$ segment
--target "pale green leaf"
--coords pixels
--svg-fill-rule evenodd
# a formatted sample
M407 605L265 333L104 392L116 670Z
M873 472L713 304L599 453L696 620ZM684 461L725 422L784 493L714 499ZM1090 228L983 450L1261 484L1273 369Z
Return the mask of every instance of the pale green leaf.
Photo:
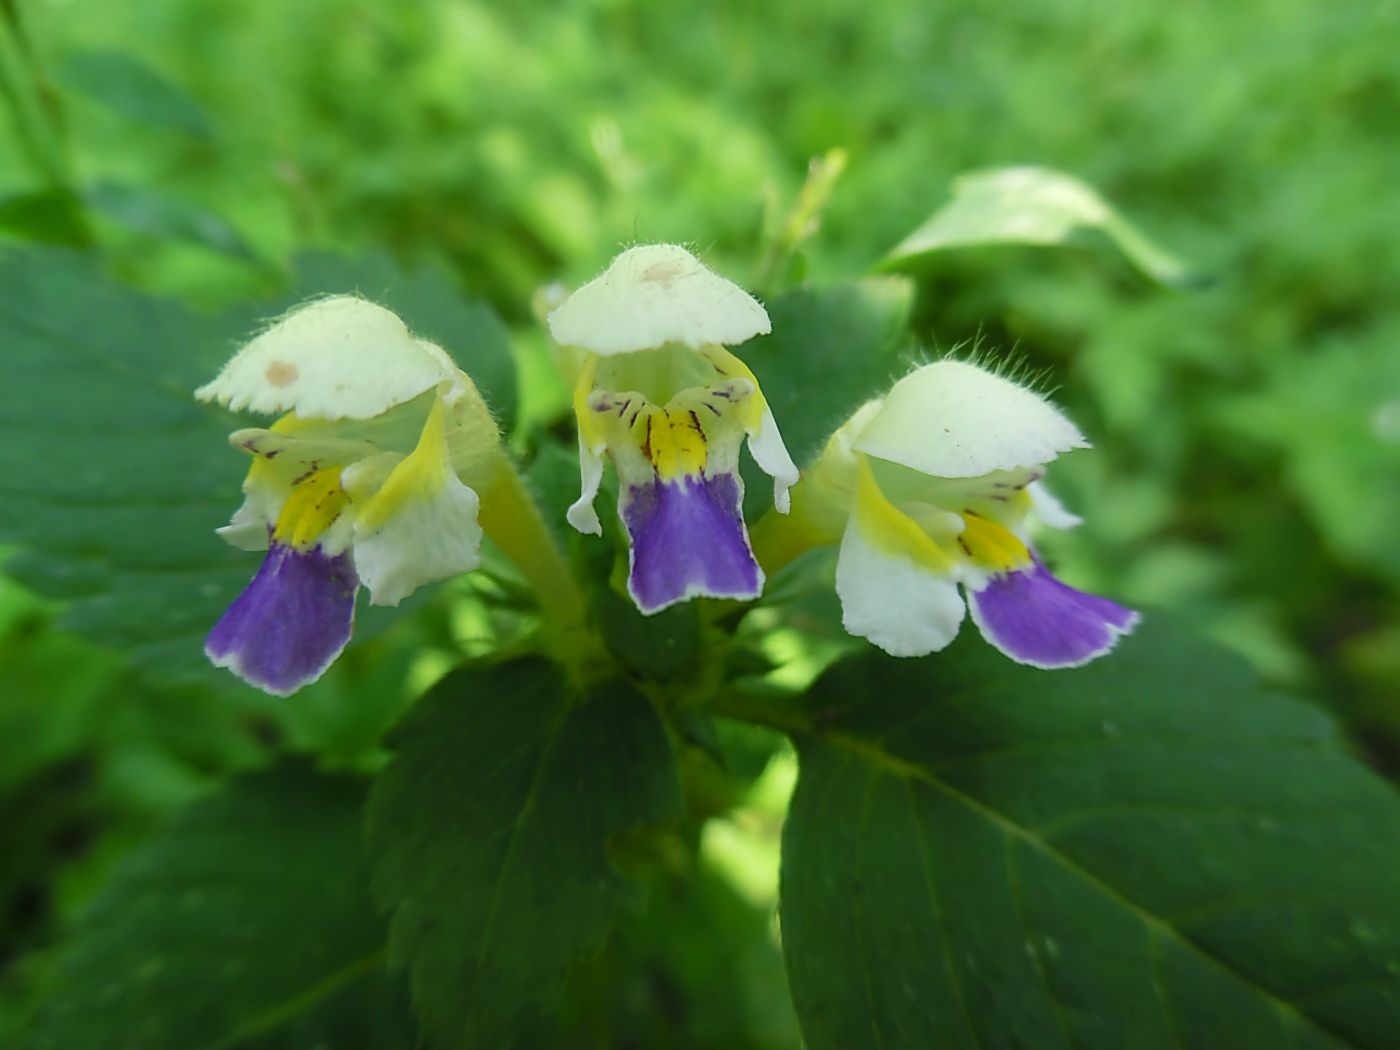
M1024 166L975 172L958 177L953 184L953 198L897 246L883 260L885 266L902 267L938 251L996 244L1050 246L1071 243L1085 231L1096 231L1110 238L1132 264L1153 280L1169 286L1185 286L1196 282L1186 265L1129 223L1089 185L1070 175L1047 168Z

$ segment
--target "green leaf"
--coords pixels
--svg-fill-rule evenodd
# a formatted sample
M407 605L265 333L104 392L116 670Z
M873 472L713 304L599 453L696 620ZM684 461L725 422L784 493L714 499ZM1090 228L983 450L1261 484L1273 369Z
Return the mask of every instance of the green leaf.
M412 1027L384 968L384 928L370 901L359 831L363 784L352 779L323 777L301 764L288 764L232 783L184 812L169 828L129 856L59 951L48 997L42 1001L27 1043L31 1050L118 1046L178 1050L248 1046L344 1045L348 1036L375 1047L413 1046Z
M676 769L665 731L644 697L620 682L604 688L581 705L552 668L539 662L524 662L454 673L419 702L397 735L397 756L373 787L368 832L376 858L375 893L394 912L390 945L394 962L410 966L414 1000L425 1028L438 1046L500 1048L555 1007L570 964L599 949L618 911L637 889L612 866L607 848L612 837L676 818L680 805Z
M232 678L209 667L202 653L203 636L256 571L257 556L231 549L213 534L239 504L246 458L228 447L227 433L250 422L193 401L192 390L215 374L231 351L263 322L309 294L358 289L401 313L411 328L441 340L465 367L510 398L514 393L511 357L500 324L485 307L459 299L442 279L430 274L404 275L379 258L360 265L310 258L297 297L217 316L196 315L175 302L145 296L104 277L93 258L56 249L28 248L0 252L0 342L6 357L6 396L0 409L0 479L0 541L30 546L7 564L7 571L42 595L72 599L62 625L106 646L127 649L136 663L164 679ZM356 630L361 640L398 614L366 608Z
M85 49L69 54L60 65L60 78L70 87L86 95L93 101L129 119L152 127L184 133L199 138L210 138L212 133L209 123L201 109L186 92L125 51L101 49Z
M88 228L82 202L71 193L61 190L43 190L13 194L0 198L0 231L13 236L29 240L82 248L91 242L91 233Z
M794 460L800 467L813 460L830 434L863 402L882 393L910 364L910 343L906 332L914 287L906 278L878 277L789 291L767 304L773 332L744 346L742 356L755 373ZM753 486L771 492L771 485Z
M94 212L133 232L156 238L184 241L245 261L256 262L257 256L240 234L215 214L167 194L141 187L111 183L101 183L86 191L82 196Z
M1150 625L1109 656L1081 670L1044 672L1012 665L969 632L951 651L921 660L897 661L874 654L836 666L805 701L821 731L797 731L802 771L784 837L782 904L784 944L796 1004L809 1047L975 1047L1390 1047L1400 1022L1400 798L1353 757L1328 717L1308 705L1260 691L1235 658Z
M960 176L953 182L953 198L884 257L883 266L903 268L941 250L1001 244L1051 246L1070 243L1084 231L1096 231L1108 237L1134 266L1151 279L1168 286L1184 287L1199 283L1184 264L1129 223L1090 186L1071 175L1045 168L1026 166L980 171Z

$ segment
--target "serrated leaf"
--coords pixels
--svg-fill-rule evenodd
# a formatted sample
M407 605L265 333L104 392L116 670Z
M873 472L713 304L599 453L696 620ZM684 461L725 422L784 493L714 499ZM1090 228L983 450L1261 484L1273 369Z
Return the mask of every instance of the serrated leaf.
M414 1001L427 1032L438 1046L502 1048L556 1005L569 966L601 945L617 911L636 890L612 865L606 847L613 836L676 818L680 806L677 776L666 732L644 697L620 682L603 688L580 705L554 669L540 662L524 662L454 673L420 701L398 733L396 758L374 785L369 816L369 838L376 856L375 895L392 910L391 957L411 970Z
M60 64L60 77L68 86L81 92L95 102L136 122L201 138L211 137L212 131L204 113L185 91L125 51L105 49L84 49L68 55Z
M246 460L227 446L227 434L242 424L237 417L193 401L192 389L215 374L229 353L266 319L311 294L360 289L401 313L411 327L441 341L464 367L501 391L503 414L513 406L513 366L500 324L484 306L460 300L439 277L401 274L379 258L357 264L312 257L299 295L278 303L213 317L194 314L177 303L145 296L106 278L93 258L56 249L0 250L0 341L6 360L5 396L0 405L0 540L29 546L6 569L42 595L71 599L62 625L99 643L128 650L134 661L165 680L229 676L208 666L202 654L203 636L256 570L257 557L228 548L212 533L237 508ZM365 609L356 636L364 638L397 614Z
M349 778L320 776L303 764L289 764L233 782L187 810L170 827L130 855L60 949L48 996L42 1001L25 1045L32 1050L113 1047L182 1050L219 1047L341 1045L348 1032L376 1047L413 1046L415 1036L383 965L385 930L370 901L359 830L364 784Z
M802 771L783 841L783 947L808 1046L973 1047L1390 1047L1400 1023L1400 798L1354 758L1328 717L1308 705L1260 691L1235 658L1151 626L1085 669L1047 673L1012 665L974 637L925 660L896 661L876 654L841 664L819 681L807 701L821 731L797 733Z
M1142 273L1165 286L1184 287L1200 282L1183 263L1130 224L1089 185L1070 175L1047 168L1022 166L975 172L958 177L953 184L953 198L896 247L884 259L882 265L901 268L938 251L969 247L1002 244L1050 246L1069 243L1088 230L1106 235Z

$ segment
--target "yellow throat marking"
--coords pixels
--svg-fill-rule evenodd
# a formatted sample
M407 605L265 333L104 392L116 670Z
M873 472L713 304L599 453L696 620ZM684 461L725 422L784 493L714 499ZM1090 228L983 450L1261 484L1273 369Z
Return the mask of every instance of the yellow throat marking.
M335 522L347 504L348 498L340 483L341 466L333 466L316 470L296 484L287 498L278 516L273 535L274 540L301 549L308 549Z
M959 544L971 560L980 567L995 572L1006 572L1022 567L1031 561L1029 550L1024 543L1003 526L968 510L964 510L961 515L966 525L958 540Z

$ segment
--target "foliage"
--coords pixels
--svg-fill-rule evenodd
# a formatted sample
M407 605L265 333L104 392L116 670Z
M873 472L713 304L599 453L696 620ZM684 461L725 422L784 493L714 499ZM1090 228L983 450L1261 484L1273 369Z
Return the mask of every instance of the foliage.
M110 3L72 14L23 0L0 0L0 544L0 555L0 1043L36 1047L506 1046L787 1048L805 1046L1389 1046L1399 1017L1400 899L1392 775L1400 758L1400 459L1393 49L1371 10L1301 4L1091 11L1063 0L984 11L891 2L663 5L579 0L551 9L437 1L391 7L350 0ZM759 604L690 603L644 619L617 585L627 556L610 514L604 540L558 535L589 598L589 635L568 667L542 658L536 599L506 554L398 610L362 609L351 649L323 680L280 702L207 666L200 640L253 568L212 534L237 504L243 463L225 438L246 421L190 399L241 340L306 297L358 290L446 348L481 388L553 529L577 490L568 367L542 335L542 314L627 242L682 241L766 301L774 331L744 348L799 466L809 466L836 425L915 363L955 351L1039 378L1098 446L1054 465L1056 491L1087 523L1044 544L1062 575L1147 609L1146 626L1106 660L1073 672L1018 669L973 636L926 660L895 661L844 635L821 553L774 574ZM749 522L769 507L770 483L746 471Z

